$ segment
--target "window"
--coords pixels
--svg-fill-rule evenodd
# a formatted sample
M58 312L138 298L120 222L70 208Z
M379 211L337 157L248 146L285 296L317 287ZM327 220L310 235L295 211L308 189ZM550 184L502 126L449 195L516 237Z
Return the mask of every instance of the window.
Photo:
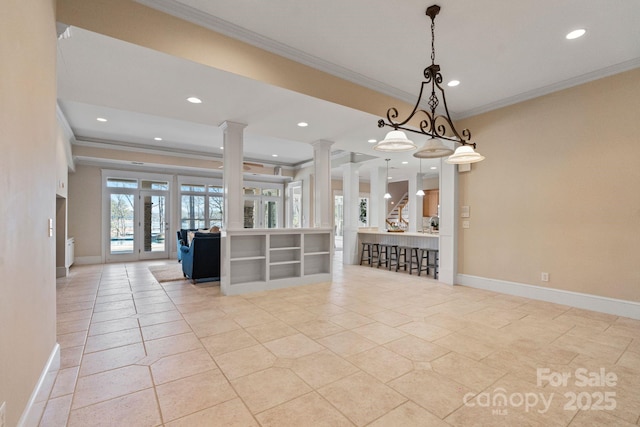
M252 183L246 183L251 185L244 188L244 228L278 228L282 226L282 202L283 186L275 184L254 182Z
M110 178L108 178L106 185L109 188L121 188L138 189L138 179Z
M208 228L215 226L222 227L223 217L223 191L221 185L203 184L189 184L180 185L181 195L181 228L187 229Z

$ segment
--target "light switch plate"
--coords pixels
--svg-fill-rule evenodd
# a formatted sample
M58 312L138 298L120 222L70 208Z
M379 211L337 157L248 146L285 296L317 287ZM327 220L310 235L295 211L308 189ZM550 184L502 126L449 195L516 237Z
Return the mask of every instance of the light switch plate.
M461 217L465 218L469 218L470 216L470 207L468 206L461 206Z
M463 221L462 224L462 228L465 229L469 229L470 227L470 221Z

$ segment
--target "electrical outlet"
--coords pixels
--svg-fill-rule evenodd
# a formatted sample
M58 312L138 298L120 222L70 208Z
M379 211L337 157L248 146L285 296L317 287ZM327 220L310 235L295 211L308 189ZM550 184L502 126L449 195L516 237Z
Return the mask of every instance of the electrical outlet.
M6 402L3 402L1 406L0 407L0 427L6 427L6 414L5 416L6 408Z
M466 220L464 221L462 221L462 227L463 229L467 229L470 228L470 221Z
M542 272L541 275L541 281L546 282L550 281L549 280L549 273L545 272Z

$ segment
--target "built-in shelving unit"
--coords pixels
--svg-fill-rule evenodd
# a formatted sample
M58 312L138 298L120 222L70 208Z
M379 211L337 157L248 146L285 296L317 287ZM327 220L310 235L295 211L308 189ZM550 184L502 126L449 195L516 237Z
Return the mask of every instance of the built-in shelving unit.
M224 295L230 295L314 283L331 280L333 237L331 229L315 228L311 229L249 229L223 232L223 255L221 289Z

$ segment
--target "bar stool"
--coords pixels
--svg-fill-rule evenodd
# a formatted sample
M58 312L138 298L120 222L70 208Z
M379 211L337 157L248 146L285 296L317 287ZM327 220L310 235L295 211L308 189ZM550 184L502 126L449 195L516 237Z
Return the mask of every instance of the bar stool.
M418 249L419 253L418 262L418 275L420 276L422 271L425 271L428 276L429 269L428 265L429 255L429 250L427 249L422 248Z
M377 265L378 269L383 264L385 268L390 269L391 267L391 261L395 259L397 260L397 249L398 245L388 244L382 244L381 242L379 256Z
M371 243L371 252L370 267L372 267L374 263L378 261L380 257L380 244L378 243Z
M369 242L362 242L362 245L360 261L360 265L362 265L364 261L367 261L370 266L372 262L372 244Z
M429 272L429 268L433 268L434 274L434 279L436 279L436 281L438 277L439 261L439 250L437 249L430 249L428 250L427 259L427 267L426 272L428 276ZM432 263L429 259L430 254L433 254L432 259Z
M399 271L400 267L403 267L404 271L407 271L407 267L410 263L409 258L407 252L411 250L411 248L406 246L399 246L397 256L394 264L396 268L395 271Z
M417 247L412 247L408 249L410 250L409 263L409 273L412 274L413 270L418 269L418 275L420 271L419 250L421 250Z

